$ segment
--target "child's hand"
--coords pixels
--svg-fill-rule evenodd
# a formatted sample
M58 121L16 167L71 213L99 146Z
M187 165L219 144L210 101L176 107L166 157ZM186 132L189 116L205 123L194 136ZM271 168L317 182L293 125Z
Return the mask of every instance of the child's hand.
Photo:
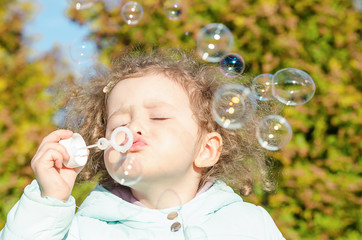
M48 196L57 198L66 201L69 197L72 191L77 174L81 171L83 167L73 168L75 169L67 168L63 165L63 160L68 160L70 156L64 146L58 143L60 140L72 137L73 132L69 130L56 130L44 138L31 162L31 166L36 178L37 179L41 189L42 197Z

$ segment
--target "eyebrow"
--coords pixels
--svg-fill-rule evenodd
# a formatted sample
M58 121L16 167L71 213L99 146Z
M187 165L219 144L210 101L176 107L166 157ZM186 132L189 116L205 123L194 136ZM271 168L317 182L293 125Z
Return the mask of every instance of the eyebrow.
M163 101L155 100L145 100L143 106L147 109L153 109L165 107L170 109L174 109L177 108L173 105ZM111 114L109 115L107 119L109 119L113 116L120 113L125 113L129 112L129 109L122 107L119 108Z
M144 101L144 104L143 104L145 108L149 109L153 108L164 107L175 108L175 106L164 101L154 100L148 100Z

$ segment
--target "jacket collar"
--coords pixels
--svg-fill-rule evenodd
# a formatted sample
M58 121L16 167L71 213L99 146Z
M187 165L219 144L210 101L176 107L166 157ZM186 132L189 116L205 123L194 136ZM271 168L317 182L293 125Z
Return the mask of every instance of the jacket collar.
M151 209L133 204L122 199L109 191L100 185L98 185L92 191L80 207L77 213L79 215L97 219L106 222L122 222L126 223L139 222L152 222L159 223L168 219L164 216L175 211L182 215L183 220L190 219L197 219L199 223L205 220L209 215L218 211L226 206L236 202L242 202L241 197L234 193L234 191L223 182L218 180L210 188L204 192L199 194L193 199L184 205L166 209Z

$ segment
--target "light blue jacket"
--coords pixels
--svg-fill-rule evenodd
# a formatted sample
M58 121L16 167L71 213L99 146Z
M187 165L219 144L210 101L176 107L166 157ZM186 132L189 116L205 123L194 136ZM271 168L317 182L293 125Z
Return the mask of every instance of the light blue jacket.
M8 215L7 222L4 228L0 233L0 240L50 240L55 239L80 240L122 239L143 240L149 239L166 240L186 239L213 240L279 240L284 239L268 213L261 207L245 202L224 183L220 181L216 181L213 186L205 192L198 195L183 206L160 210L150 209L126 202L99 185L91 192L75 214L75 201L72 196L67 202L48 197L42 198L40 192L38 183L35 179L30 185L26 187L21 198L11 210Z

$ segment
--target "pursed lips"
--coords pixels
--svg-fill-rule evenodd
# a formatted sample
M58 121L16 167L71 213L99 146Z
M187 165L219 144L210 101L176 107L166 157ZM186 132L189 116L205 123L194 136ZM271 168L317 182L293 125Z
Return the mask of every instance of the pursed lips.
M132 145L131 148L127 151L132 152L136 152L142 150L146 145L147 147L147 142L140 136L139 135L137 136L138 135L134 136L134 140Z

